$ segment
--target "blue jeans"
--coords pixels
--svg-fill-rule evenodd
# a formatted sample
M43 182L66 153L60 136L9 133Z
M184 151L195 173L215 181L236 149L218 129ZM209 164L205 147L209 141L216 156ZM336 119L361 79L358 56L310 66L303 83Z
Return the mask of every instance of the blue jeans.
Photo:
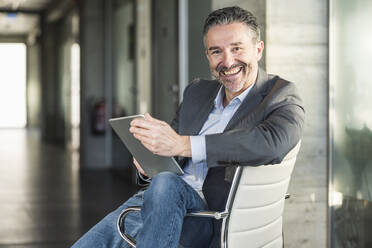
M141 211L129 214L125 220L125 227L127 232L136 239L138 248L176 248L180 246L186 248L204 248L208 247L213 234L213 230L212 219L208 218L192 217L185 217L187 212L203 210L207 210L207 206L195 190L182 179L173 173L167 172L163 172L154 177L149 187L144 191L140 191L129 199L120 207L108 215L91 229L72 246L73 248L88 247L118 247L125 248L130 247L120 236L116 228L116 222L122 210L130 206L141 206Z

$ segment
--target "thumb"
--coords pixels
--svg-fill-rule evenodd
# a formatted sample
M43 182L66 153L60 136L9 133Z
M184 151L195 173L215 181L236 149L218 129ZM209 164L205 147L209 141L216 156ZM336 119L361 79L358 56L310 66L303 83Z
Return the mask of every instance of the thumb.
M159 120L153 117L148 113L145 113L144 117L145 115L145 120L149 121L153 123L161 123Z
M150 122L162 125L164 125L164 122L153 117L148 113L145 113L145 120L150 121Z
M149 113L145 113L144 115L146 120L148 120L152 121L154 119Z

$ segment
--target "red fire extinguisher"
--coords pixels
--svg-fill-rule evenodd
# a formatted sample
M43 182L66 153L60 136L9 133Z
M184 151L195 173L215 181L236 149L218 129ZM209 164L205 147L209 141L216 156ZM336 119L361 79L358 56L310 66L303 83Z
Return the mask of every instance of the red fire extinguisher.
M104 134L106 130L106 123L105 106L105 102L104 100L100 100L94 104L92 114L92 132L95 134Z

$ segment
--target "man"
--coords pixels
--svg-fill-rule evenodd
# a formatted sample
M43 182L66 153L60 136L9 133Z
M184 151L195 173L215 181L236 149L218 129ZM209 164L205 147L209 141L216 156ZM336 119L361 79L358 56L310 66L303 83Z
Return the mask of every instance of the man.
M289 151L300 140L304 119L303 107L294 84L272 75L268 75L257 66L262 56L264 44L260 39L260 32L254 15L238 7L228 7L213 12L207 17L204 27L204 36L205 52L212 72L216 80L195 80L185 89L183 101L171 126L146 114L145 119L132 120L130 131L148 149L157 155L178 157L178 161L185 171L185 175L179 176L169 172L159 174L153 178L148 188L138 193L100 222L76 243L74 247L129 247L120 238L115 228L117 218L122 209L132 205L142 205L141 213L128 216L125 229L137 238L137 247L178 247L178 243L185 247L219 247L219 239L221 223L207 218L185 217L187 212L207 209L220 211L224 209L236 165L253 166L265 164L279 163ZM134 161L139 173L145 175L140 165Z

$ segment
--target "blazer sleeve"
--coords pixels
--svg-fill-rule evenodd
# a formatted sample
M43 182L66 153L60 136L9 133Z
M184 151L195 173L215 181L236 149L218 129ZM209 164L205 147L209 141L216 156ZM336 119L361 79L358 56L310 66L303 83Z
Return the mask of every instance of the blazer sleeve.
M254 166L266 164L272 164L281 162L290 149L298 143L301 138L304 121L304 110L301 99L298 94L295 86L292 84L279 90L273 94L269 95L262 101L265 106L261 112L262 118L258 118L253 125L247 125L247 121L253 118L247 115L247 120L244 119L231 129L219 134L206 135L207 164L209 168L213 167L226 166L245 165Z
M181 103L178 108L176 112L176 114L170 125L178 134L179 131L179 113L182 106L182 103Z

